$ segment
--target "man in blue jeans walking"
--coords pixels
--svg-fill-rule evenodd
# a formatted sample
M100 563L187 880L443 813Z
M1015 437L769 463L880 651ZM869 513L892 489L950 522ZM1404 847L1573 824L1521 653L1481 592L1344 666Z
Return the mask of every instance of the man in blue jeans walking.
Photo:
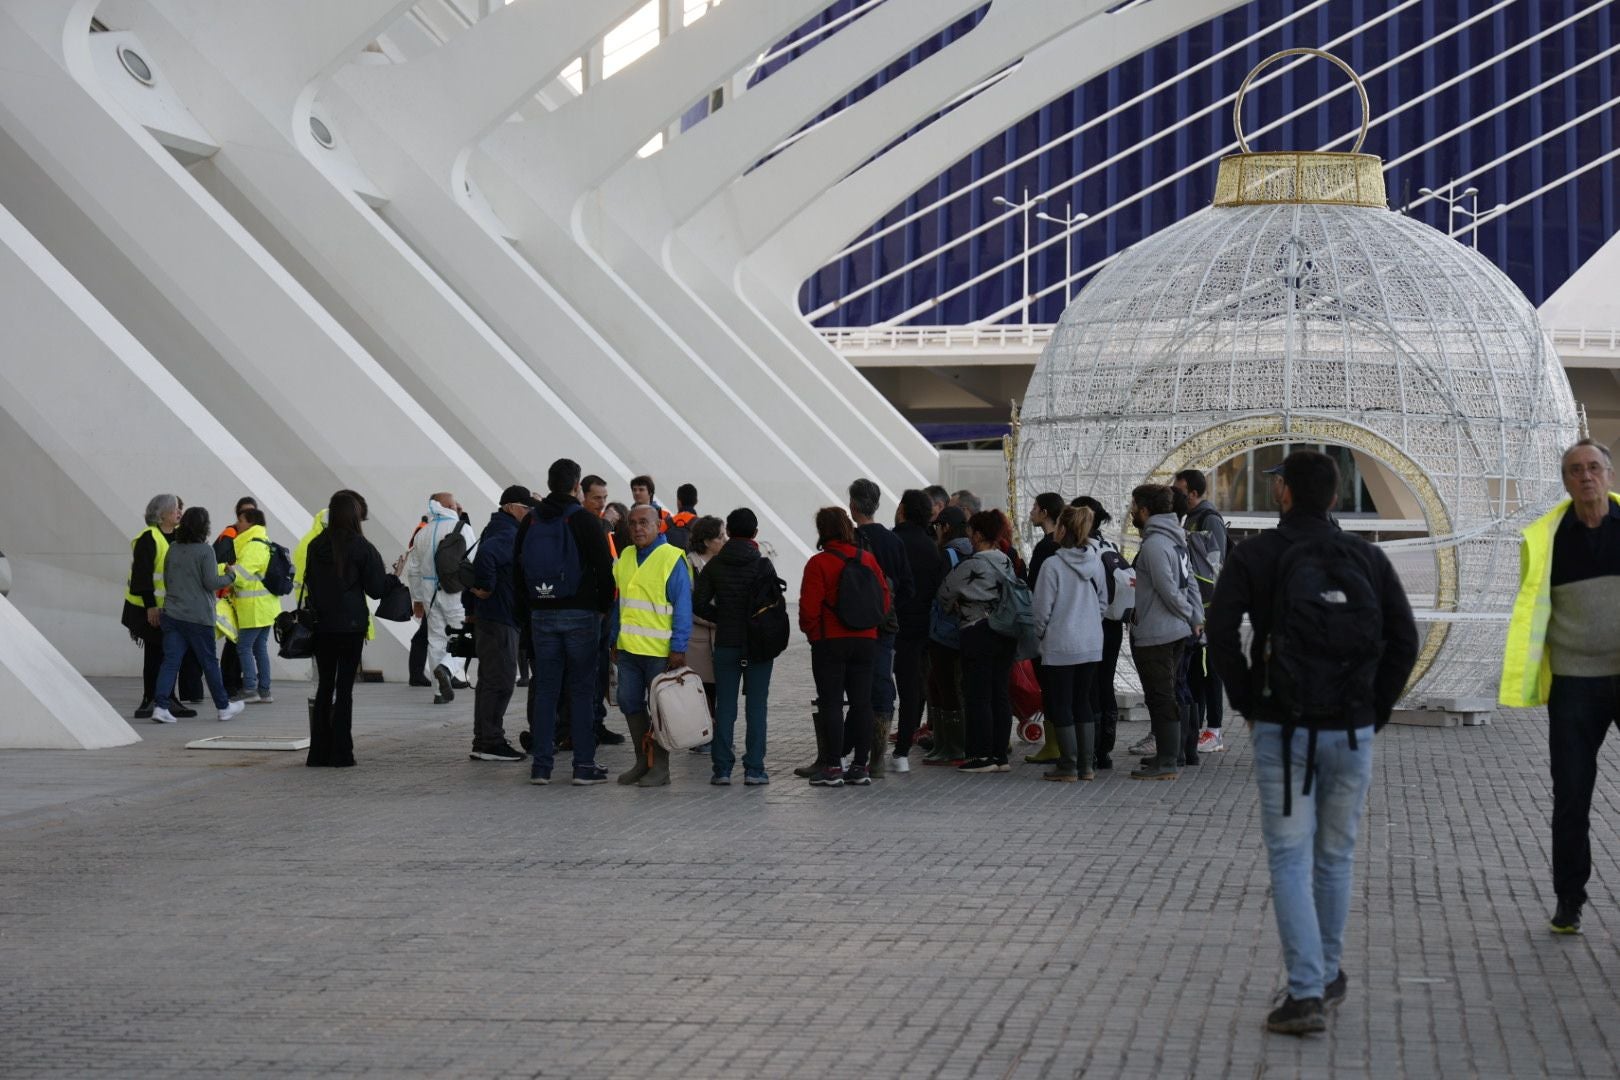
M607 770L595 762L594 709L597 658L603 617L612 607L614 590L611 556L597 518L582 508L579 498L582 467L568 459L558 459L548 470L548 493L518 527L512 563L514 612L530 623L534 661L529 713L532 757L530 783L549 785L554 761L554 740L558 701L562 701L570 721L573 750L573 785L588 786L606 782Z
M1340 962L1349 905L1356 839L1371 778L1374 732L1387 722L1417 658L1418 636L1404 588L1382 551L1340 530L1329 514L1337 499L1339 472L1332 458L1315 451L1295 451L1281 464L1280 525L1235 548L1215 588L1206 623L1209 655L1235 710L1247 719L1252 733L1264 841L1267 847L1275 913L1288 975L1287 998L1266 1018L1269 1031L1300 1035L1325 1030L1324 1008L1344 999L1348 981ZM1239 633L1246 613L1254 630L1249 655L1244 655Z

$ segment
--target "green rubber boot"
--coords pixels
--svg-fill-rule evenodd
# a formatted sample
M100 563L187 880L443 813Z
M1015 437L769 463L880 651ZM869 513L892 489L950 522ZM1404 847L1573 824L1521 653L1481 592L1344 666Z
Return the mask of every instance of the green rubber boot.
M650 714L638 713L626 716L631 738L630 743L636 755L633 767L617 776L617 783L623 785L636 785L649 770L647 744L650 727Z
M654 740L649 740L652 761L650 766L636 783L640 787L651 787L664 786L670 784L669 751Z
M1044 741L1042 746L1036 753L1025 755L1026 762L1035 763L1045 763L1058 761L1061 755L1059 743L1054 737L1055 729L1051 723L1043 720Z

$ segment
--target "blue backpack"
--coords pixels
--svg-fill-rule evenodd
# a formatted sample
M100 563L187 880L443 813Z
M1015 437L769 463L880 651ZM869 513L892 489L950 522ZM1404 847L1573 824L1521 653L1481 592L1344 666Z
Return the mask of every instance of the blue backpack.
M262 577L262 582L267 592L277 597L288 596L293 590L295 570L291 555L283 545L255 537L256 542L265 543L270 549L270 558L266 569Z
M943 646L954 649L960 649L960 624L956 617L945 612L937 597L931 603L929 634L931 640ZM958 565L961 559L960 554L953 549L947 548L944 553L948 562L947 573Z
M583 564L568 520L582 507L577 503L567 508L560 517L545 519L535 514L528 525L521 554L522 566L531 601L547 601L575 596L583 577Z

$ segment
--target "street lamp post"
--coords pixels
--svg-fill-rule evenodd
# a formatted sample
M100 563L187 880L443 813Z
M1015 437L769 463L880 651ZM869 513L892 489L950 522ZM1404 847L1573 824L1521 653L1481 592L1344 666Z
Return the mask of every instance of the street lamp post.
M1030 211L1048 198L1044 194L1031 197L1027 187L1023 192L1023 202L1015 204L1000 196L993 197L992 202L1008 209L1022 212L1023 244L1023 293L1022 324L1028 326L1030 319L1031 294L1030 285Z
M1478 220L1480 213L1478 206L1479 190L1475 187L1471 186L1459 192L1455 191L1457 180L1452 180L1438 190L1425 187L1419 189L1420 194L1445 202L1448 210L1448 236L1453 235L1455 216L1460 213L1466 216L1471 222L1471 244L1477 251L1478 245ZM1493 213L1504 208L1501 203L1486 213ZM1463 200L1470 200L1471 208L1460 205Z
M1072 300L1072 261L1073 251L1072 236L1079 224L1089 218L1089 214L1082 212L1077 215L1073 213L1071 202L1065 202L1065 216L1061 218L1041 212L1036 215L1038 219L1063 226L1065 230L1064 236L1065 248L1065 311Z

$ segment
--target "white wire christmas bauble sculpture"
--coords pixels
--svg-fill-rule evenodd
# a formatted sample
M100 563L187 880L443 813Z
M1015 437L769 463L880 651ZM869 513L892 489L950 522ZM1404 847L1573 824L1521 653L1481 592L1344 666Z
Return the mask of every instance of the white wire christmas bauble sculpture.
M1279 444L1320 443L1343 446L1379 461L1410 491L1428 524L1427 537L1384 544L1405 551L1397 565L1411 566L1414 550L1433 560L1433 579L1407 583L1425 637L1406 702L1414 706L1454 698L1492 698L1518 578L1519 529L1563 496L1558 461L1580 427L1567 377L1532 305L1504 274L1475 251L1425 224L1388 210L1380 159L1358 152L1369 125L1365 89L1347 64L1319 50L1297 49L1270 56L1246 78L1234 108L1240 153L1222 160L1214 205L1128 249L1097 275L1065 312L1036 367L1023 402L1016 453L1017 502L1026 510L1041 491L1094 495L1123 522L1132 489L1191 467L1207 471L1246 451ZM1256 73L1277 59L1303 53L1328 59L1350 75L1362 97L1362 136L1351 153L1250 153L1240 124L1243 96Z

